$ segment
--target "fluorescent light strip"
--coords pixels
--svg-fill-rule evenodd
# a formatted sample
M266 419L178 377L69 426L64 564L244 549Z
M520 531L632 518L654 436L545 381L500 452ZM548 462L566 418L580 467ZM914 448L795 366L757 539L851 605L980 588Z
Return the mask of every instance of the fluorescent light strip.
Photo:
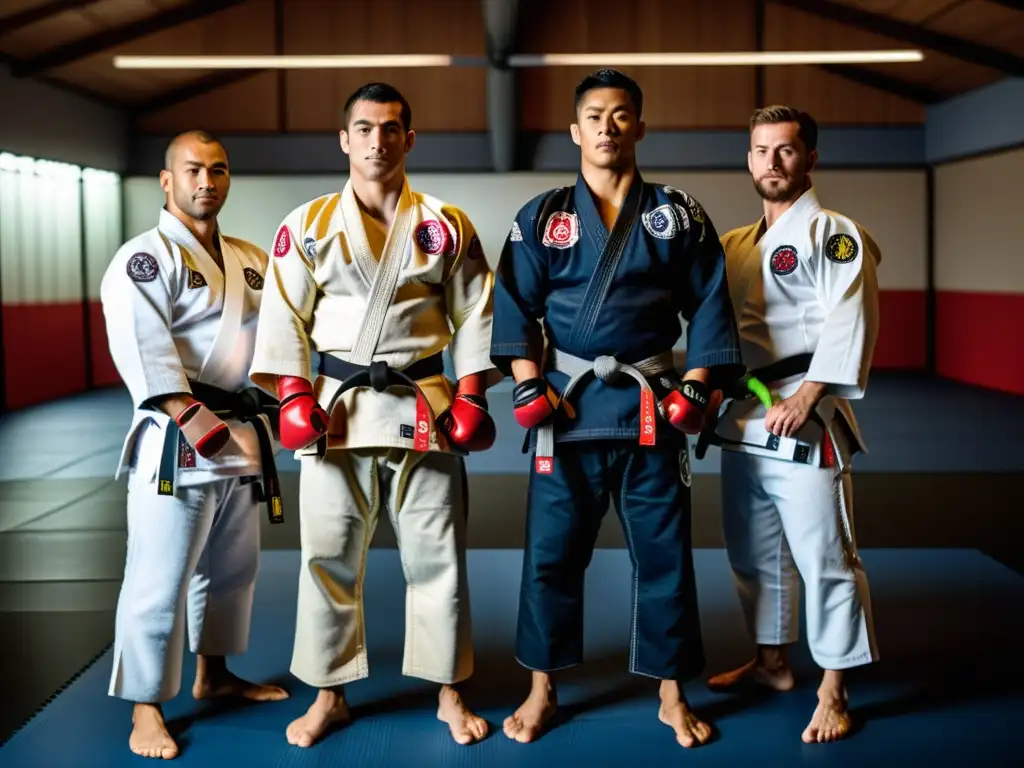
M509 64L514 67L583 66L739 66L762 65L840 64L893 63L918 62L924 59L922 52L917 50L867 51L763 52L679 53L537 54L515 54L510 56Z
M558 66L722 66L895 63L918 62L925 58L919 50L862 51L678 53L599 53L577 54L514 54L509 57L509 66L519 68L534 68ZM482 57L422 54L403 55L297 56L114 56L115 69L313 69L460 67L487 67L487 60Z

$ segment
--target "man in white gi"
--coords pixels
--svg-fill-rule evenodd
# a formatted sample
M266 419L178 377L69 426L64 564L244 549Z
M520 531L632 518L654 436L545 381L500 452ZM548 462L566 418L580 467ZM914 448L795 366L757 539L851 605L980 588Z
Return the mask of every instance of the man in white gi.
M380 515L388 515L395 531L406 582L404 674L441 684L437 716L460 744L483 738L487 724L468 710L452 685L469 678L473 668L468 591L465 568L466 496L463 453L490 448L496 431L487 409L486 388L502 378L489 359L493 278L472 223L462 210L409 188L404 161L414 142L409 104L396 89L376 82L357 90L346 102L340 143L350 162L350 177L341 192L321 196L291 211L277 230L258 330L251 378L281 400L281 442L300 458L301 566L292 674L320 691L307 713L287 726L288 742L305 748L350 717L342 686L369 675L362 600L367 551ZM450 349L457 387L445 376L442 351ZM320 355L313 372L311 350Z
M110 351L136 409L115 476L128 469L127 560L117 608L110 695L134 702L130 750L144 757L171 759L179 749L166 727L160 704L179 694L186 620L191 651L198 654L193 696L198 699L230 694L264 702L288 697L283 689L246 682L228 671L224 656L246 652L259 551L259 501L265 497L274 523L280 521L280 493L273 458L277 403L251 386L248 373L268 256L255 245L220 233L217 219L231 184L224 146L202 131L178 135L168 147L159 182L167 197L156 227L128 241L117 251L102 280L101 293Z
M805 743L835 741L850 730L844 670L878 660L867 578L855 545L852 502L851 456L865 448L849 401L865 395L879 321L876 269L881 257L877 246L866 231L849 217L821 208L809 175L817 163L817 126L812 117L791 107L771 106L753 114L748 166L765 211L759 222L728 232L722 239L727 258L728 278L741 336L744 361L772 391L775 404L768 410L753 397L730 400L715 429L715 439L722 447L721 473L724 536L747 627L758 648L754 659L740 668L711 678L708 685L720 691L750 681L781 691L795 687L785 648L797 640L800 577L805 585L808 644L814 661L824 670L816 709L802 736Z

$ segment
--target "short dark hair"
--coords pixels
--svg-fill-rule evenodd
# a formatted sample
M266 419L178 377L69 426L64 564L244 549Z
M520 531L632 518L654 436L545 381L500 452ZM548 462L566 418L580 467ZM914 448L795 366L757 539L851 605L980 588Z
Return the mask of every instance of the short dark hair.
M362 86L350 95L345 103L343 115L345 128L348 128L352 108L357 101L367 101L382 104L398 102L401 106L401 120L406 131L411 130L412 116L412 111L407 101L397 89L389 84L378 82L372 82Z
M625 90L628 94L636 111L637 119L641 117L643 105L643 93L639 86L632 78L614 69L605 68L587 75L578 85L575 90L575 99L574 108L578 111L581 102L585 94L591 90L602 88L613 88Z
M750 119L750 132L759 125L793 122L798 124L798 136L807 148L808 153L816 151L818 140L818 126L814 118L808 113L787 105L771 105L754 111Z

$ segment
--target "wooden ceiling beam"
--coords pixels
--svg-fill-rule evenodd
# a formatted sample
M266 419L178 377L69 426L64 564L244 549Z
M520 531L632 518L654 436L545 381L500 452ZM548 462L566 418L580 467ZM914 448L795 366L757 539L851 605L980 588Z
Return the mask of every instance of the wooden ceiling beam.
M927 105L937 103L945 99L944 95L930 88L900 79L891 77L862 66L831 64L818 64L818 69L841 77L855 83L876 89L892 95L918 103Z
M186 4L146 18L103 31L45 52L37 56L24 60L12 68L12 74L19 77L34 76L100 52L164 30L206 17L246 1L242 0L194 0Z
M930 30L922 26L912 24L830 0L769 0L772 4L791 8L852 27L932 50L947 56L995 70L1011 76L1024 76L1024 58L970 41Z
M1024 0L988 0L988 1L1011 10L1024 11Z
M246 79L266 70L232 69L218 71L160 93L139 103L128 106L130 113L136 118L149 114Z
M98 2L100 0L50 0L50 1L0 18L0 37L4 36L25 27L44 21L68 11L76 10Z

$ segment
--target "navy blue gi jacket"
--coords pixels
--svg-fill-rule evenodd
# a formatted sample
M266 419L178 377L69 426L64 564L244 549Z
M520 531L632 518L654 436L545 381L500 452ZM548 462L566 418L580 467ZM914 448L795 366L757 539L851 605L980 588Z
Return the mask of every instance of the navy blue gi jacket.
M638 171L629 195L639 195L639 210L617 264L602 263L601 254L610 235L581 173L574 186L552 189L532 199L519 210L505 243L495 274L491 358L497 369L510 376L512 360L526 358L538 364L555 391L562 392L570 376L544 368L542 328L550 346L587 360L609 354L628 364L672 349L682 334L681 316L687 320L686 368L712 368L715 378L736 379L744 373L737 330L727 282L724 252L711 220L693 197L673 188L644 181ZM570 399L577 418L556 422L556 441L613 438L640 438L640 391L636 380L624 375L613 384L592 377L575 388ZM676 444L686 437L659 417L657 422L658 446L669 440Z

